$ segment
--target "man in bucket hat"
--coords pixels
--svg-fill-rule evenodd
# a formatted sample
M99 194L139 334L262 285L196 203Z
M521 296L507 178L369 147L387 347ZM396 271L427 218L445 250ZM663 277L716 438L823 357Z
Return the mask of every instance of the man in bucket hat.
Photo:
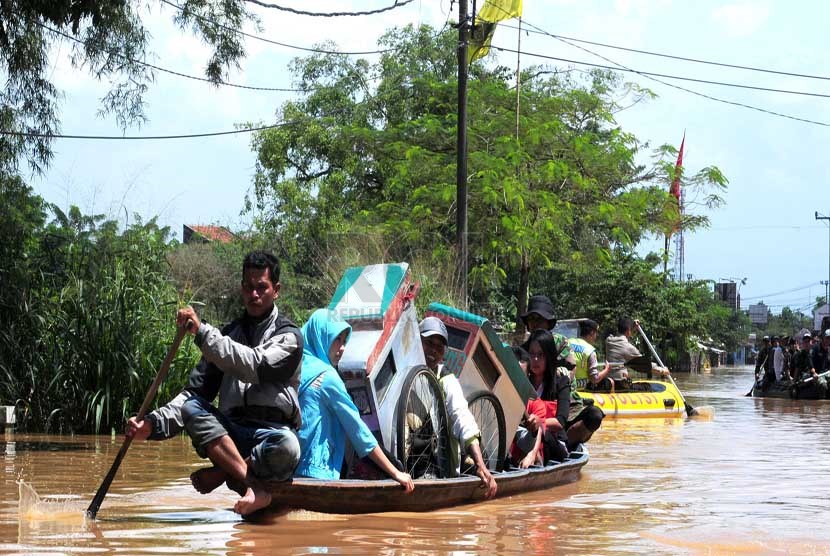
M576 364L576 360L572 353L567 340L563 335L555 332L553 330L557 320L554 313L553 304L547 296L543 295L534 295L529 298L526 312L519 316L529 333L537 329L542 329L550 331L553 336L559 351L559 358L557 365L569 371L575 368ZM526 342L523 346L527 351L528 347Z

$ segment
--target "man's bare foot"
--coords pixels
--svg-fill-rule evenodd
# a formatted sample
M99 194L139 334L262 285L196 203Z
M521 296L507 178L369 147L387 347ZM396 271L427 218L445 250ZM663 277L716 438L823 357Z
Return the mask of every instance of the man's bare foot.
M226 484L227 488L237 493L241 497L245 495L247 487L244 483L234 479L232 477L228 477L225 484Z
M221 469L217 467L201 468L190 475L190 479L192 484L196 490L202 494L206 494L211 492L224 483L227 478L227 474Z
M271 494L267 491L259 488L255 489L249 487L244 496L237 501L233 510L243 516L245 516L270 505L272 499Z

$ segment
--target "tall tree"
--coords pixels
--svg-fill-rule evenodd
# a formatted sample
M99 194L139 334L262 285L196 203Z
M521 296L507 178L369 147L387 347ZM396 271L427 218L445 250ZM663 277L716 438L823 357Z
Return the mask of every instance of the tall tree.
M309 253L334 234L350 234L353 242L370 230L384 236L388 256L411 258L414 253L428 253L440 262L450 256L454 232L455 167L455 39L451 31L437 34L427 26L391 30L380 39L380 46L394 49L373 64L339 55L316 55L296 60L291 67L299 86L315 91L302 100L284 104L280 113L289 125L256 134L253 145L259 155L252 203L272 226ZM530 286L532 269L549 268L555 264L586 265L607 257L614 246L633 247L648 233L658 233L670 216L669 195L664 185L660 159L650 168L635 162L644 144L616 124L613 115L627 96L642 98L651 94L622 82L615 74L599 71L578 75L527 68L521 92L520 135L515 137L515 92L509 70L477 63L472 66L469 93L469 202L472 297L481 301L506 287L522 311Z

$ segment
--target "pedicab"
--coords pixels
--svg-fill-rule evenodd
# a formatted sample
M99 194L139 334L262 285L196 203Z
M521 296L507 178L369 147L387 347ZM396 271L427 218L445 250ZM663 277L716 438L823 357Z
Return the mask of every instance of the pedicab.
M478 477L451 468L449 423L440 384L434 373L425 365L415 305L419 285L412 281L407 263L396 263L347 268L327 308L351 324L352 332L337 369L362 417L383 448L398 459L415 480L415 491L407 496L393 479L343 479L335 481L297 477L286 483L269 483L273 507L290 507L330 513L369 513L389 511L426 511L484 500L484 490ZM577 480L589 457L586 450L576 451L564 462L528 469L504 469L506 449L523 414L525 404L535 393L509 349L504 348L487 319L440 304L431 304L428 313L446 322L450 338L446 364L457 376L481 430L482 453L497 482L499 497L545 488Z

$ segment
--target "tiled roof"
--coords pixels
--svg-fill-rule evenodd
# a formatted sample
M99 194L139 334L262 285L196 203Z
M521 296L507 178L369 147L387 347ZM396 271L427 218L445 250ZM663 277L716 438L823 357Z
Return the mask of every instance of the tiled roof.
M217 241L223 243L229 243L235 239L235 235L226 228L222 226L204 225L185 225L189 228L203 237L210 241Z

